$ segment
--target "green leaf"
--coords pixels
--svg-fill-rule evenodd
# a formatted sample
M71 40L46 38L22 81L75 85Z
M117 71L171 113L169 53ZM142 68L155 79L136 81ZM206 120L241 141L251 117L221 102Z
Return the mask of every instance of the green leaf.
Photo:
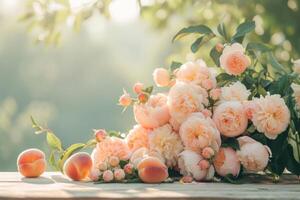
M128 161L124 160L120 160L119 164L122 169L123 169L126 164L128 164Z
M223 37L225 40L226 42L228 40L228 36L225 28L224 23L220 23L217 28L218 33L222 36L223 36Z
M192 45L191 46L191 50L193 53L197 52L201 45L203 44L202 41L204 37L203 35L202 37L200 37L194 41Z
M261 43L249 42L247 45L246 50L249 51L259 52L263 53L271 51L271 48L267 46L266 45Z
M172 61L171 66L170 64L169 70L172 72L180 67L182 64L181 62Z
M218 52L215 47L213 48L212 48L210 52L210 56L216 65L216 66L220 67L220 63L219 59L221 55L222 54Z
M150 95L151 94L153 90L153 86L150 86L148 87L144 89L143 88L143 92L144 92Z
M268 53L268 60L271 65L275 70L276 71L280 74L282 74L286 73L286 69L280 64L274 56L273 53Z
M299 176L300 174L300 164L295 158L293 155L293 147L291 147L290 144L287 148L288 152L287 170L291 171L290 172Z
M222 143L222 145L220 146L225 147L230 147L234 149L235 150L240 150L240 148L238 140L235 138L223 138Z
M63 151L62 145L60 140L55 134L51 132L47 132L47 137L46 137L48 145L49 145L51 149L61 151Z
M288 142L292 148L292 152L295 160L300 164L300 137L298 132L294 133L291 132L293 131L290 131L288 137Z
M49 159L48 161L51 166L54 170L58 171L59 169L56 162L55 155L54 156L55 151L52 150L50 154Z
M210 28L204 25L195 25L197 26L192 26L181 29L173 38L172 41L173 43L174 41L179 39L189 34L195 33L202 34L206 34L206 35L210 34L214 34Z
M289 79L289 75L285 74L287 75L282 75L280 78L275 81L272 82L269 87L269 92L272 94L280 94L282 96L286 96L284 95L288 92L288 88L289 88L291 84L291 80Z
M227 74L228 73L223 73L219 74L216 78L218 83L218 86L224 86L230 83L238 80L235 76Z
M77 151L78 151L84 147L85 147L86 144L82 143L77 143L73 144L66 149L61 156L58 162L58 167L63 173L63 166L66 160L73 154Z
M112 131L108 131L108 135L111 137L115 137L122 138L121 133L122 132L116 131L110 130Z
M232 38L232 43L237 42L242 43L242 41L245 35L248 33L252 32L255 28L255 22L253 21L247 21L241 24L237 27L235 35Z

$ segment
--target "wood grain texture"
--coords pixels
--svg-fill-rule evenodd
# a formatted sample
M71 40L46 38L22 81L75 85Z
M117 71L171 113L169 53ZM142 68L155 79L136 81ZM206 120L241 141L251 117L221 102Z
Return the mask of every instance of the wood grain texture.
M23 178L17 172L0 172L0 199L40 199L44 200L65 199L87 199L91 200L96 199L104 200L109 199L156 199L176 199L180 200L189 199L213 199L211 200L221 199L300 199L300 186L298 177L291 175L284 175L279 183L273 183L271 178L260 175L252 175L247 178L248 183L236 185L224 183L200 183L182 184L178 183L166 184L96 184L89 182L75 182L69 180L59 173L49 172L45 173L42 177L34 179Z

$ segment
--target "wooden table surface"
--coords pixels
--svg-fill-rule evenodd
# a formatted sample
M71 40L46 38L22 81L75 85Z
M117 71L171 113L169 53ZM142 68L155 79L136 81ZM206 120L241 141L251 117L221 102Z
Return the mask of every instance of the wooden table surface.
M284 175L279 183L273 183L271 178L264 176L258 175L248 178L251 183L243 184L213 183L193 183L187 184L175 183L153 184L96 184L89 182L75 182L69 180L59 173L51 172L45 173L42 177L33 179L24 178L16 172L0 172L0 199L47 199L101 199L151 199L213 199L278 199L300 199L300 184L298 177L291 175Z

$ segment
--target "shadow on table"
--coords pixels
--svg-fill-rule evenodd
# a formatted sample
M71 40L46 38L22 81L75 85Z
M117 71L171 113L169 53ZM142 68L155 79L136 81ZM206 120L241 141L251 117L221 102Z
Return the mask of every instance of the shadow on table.
M22 177L21 180L23 182L33 184L52 184L56 182L51 179L46 177L41 176L37 178L28 178Z

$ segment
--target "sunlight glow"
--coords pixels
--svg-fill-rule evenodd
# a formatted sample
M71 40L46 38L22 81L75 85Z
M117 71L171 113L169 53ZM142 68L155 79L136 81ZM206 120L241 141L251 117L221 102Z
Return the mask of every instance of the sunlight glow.
M122 23L127 23L136 20L139 16L140 9L138 5L136 0L113 0L109 7L109 10L112 20Z

